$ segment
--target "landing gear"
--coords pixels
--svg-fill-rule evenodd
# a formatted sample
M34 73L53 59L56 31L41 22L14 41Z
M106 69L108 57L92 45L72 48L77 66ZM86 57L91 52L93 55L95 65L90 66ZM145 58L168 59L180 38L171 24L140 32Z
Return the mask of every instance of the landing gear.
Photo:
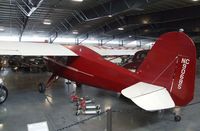
M176 122L180 122L181 121L180 110L182 108L178 107L175 107L173 113L174 111L174 121Z
M0 104L4 103L6 100L8 96L8 92L7 88L3 85L0 85Z
M181 116L179 115L175 115L174 117L174 121L178 122L181 121Z
M45 93L46 89L45 84L41 82L40 84L39 82L38 89L40 93Z
M43 82L39 83L38 88L40 93L45 93L47 87L48 89L53 83L54 82L57 80L58 80L59 77L57 75L53 74L52 75L49 79L46 84L42 83Z

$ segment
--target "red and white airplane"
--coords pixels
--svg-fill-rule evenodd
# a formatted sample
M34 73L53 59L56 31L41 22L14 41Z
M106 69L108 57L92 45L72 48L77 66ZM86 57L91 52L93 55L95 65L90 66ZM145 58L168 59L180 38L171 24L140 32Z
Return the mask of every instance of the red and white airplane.
M103 49L78 45L70 45L42 44L10 43L0 43L0 55L12 55L35 56L45 56L44 58L47 62L48 67L53 73L46 85L47 88L58 76L80 83L104 89L122 93L126 97L130 99L138 106L147 111L153 111L172 108L176 106L185 106L193 99L195 78L196 62L196 49L192 40L183 32L170 32L164 34L158 38L151 50L148 52L147 56L139 67L135 73L104 59L102 56L130 55L134 55L136 53L131 50L125 50ZM40 91L44 93L45 89L43 84L40 84Z

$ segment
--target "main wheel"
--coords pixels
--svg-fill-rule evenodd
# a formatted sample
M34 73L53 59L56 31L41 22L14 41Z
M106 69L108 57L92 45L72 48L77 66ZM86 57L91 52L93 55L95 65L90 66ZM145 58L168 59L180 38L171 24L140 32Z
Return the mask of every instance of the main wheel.
M43 83L39 83L38 88L39 92L41 93L45 93L46 89L45 84Z
M7 88L3 85L0 85L0 104L4 103L6 100L8 96L8 92Z

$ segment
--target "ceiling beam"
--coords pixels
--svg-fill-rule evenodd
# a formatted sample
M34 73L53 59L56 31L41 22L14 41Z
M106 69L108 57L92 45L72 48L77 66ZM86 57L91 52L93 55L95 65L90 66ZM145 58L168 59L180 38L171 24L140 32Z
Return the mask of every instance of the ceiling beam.
M25 6L25 8L16 0L15 1L17 6L25 16L24 15L22 22L23 20L23 24L20 32L19 39L20 42L22 38L22 37L27 25L29 18L34 11L36 11L36 9L38 9L40 5L41 5L44 0L38 0L34 1L34 2L33 4L31 0L30 0L26 2L23 0L22 1L22 2Z
M200 6L189 6L191 7L186 7L177 9L173 9L164 11L151 13L140 15L133 15L125 16L122 20L126 22L125 23L121 22L120 24L116 21L108 23L103 26L99 27L104 29L104 33L106 34L110 34L121 37L128 37L129 34L137 34L135 33L142 34L147 34L148 30L155 30L161 28L172 28L170 29L184 28L198 26L200 22L197 22L197 21L200 17L197 12L200 12ZM120 27L124 27L124 31L119 31L116 29ZM183 23L187 22L186 23L186 24Z
M63 23L65 24L68 30L65 31L68 32L74 28L75 26L88 22L95 20L98 20L107 17L113 17L113 18L121 14L131 10L139 11L143 10L142 8L147 4L152 1L157 1L155 0L118 0L112 0L105 3L97 5L99 6L83 10L78 10L73 12L75 13L72 13L71 17L69 17L62 22ZM84 33L86 33L85 31Z
M25 19L23 20L24 22L21 29L19 37L19 41L21 42L22 37L26 27L28 21L28 17L27 16L23 18Z
M34 3L30 0L29 0L26 2L23 0L22 1L21 5L17 0L15 0L17 7L28 17L30 17L40 6L44 0L35 0Z

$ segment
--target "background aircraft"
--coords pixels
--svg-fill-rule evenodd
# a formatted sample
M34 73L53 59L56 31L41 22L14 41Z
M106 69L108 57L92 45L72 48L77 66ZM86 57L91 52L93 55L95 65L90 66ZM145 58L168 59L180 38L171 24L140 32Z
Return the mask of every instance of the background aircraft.
M146 57L135 73L132 72L120 66L105 60L102 56L130 55L137 53L130 50L99 49L80 45L70 45L28 44L4 43L0 44L0 55L12 55L35 56L43 56L46 61L49 68L53 73L45 85L41 83L39 86L39 91L42 92L51 85L53 81L57 80L58 76L63 77L76 82L104 89L122 93L126 97L132 100L137 105L143 109L149 111L153 111L172 108L176 106L185 106L193 99L194 91L195 72L196 60L196 51L194 43L187 35L182 32L168 32L170 33L163 34L156 42L152 48L148 53ZM180 116L175 115L175 119L180 119Z

